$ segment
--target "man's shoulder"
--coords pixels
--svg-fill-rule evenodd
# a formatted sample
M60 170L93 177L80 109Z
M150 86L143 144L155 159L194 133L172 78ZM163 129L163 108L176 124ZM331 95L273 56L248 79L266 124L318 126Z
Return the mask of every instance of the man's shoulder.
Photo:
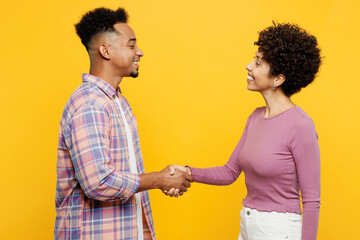
M93 84L86 82L80 85L72 94L69 99L70 102L74 105L78 107L79 107L85 104L89 105L93 105L103 107L107 106L109 103L109 98L100 88Z
M76 112L83 107L92 106L108 111L110 110L109 101L109 97L99 88L95 85L87 82L84 82L73 92L69 98L65 107L64 112L68 117L70 117Z

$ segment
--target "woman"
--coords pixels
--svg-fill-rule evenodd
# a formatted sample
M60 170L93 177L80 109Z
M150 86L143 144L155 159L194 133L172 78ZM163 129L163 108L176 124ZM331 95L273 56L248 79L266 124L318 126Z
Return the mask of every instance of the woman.
M220 167L206 168L182 167L177 165L173 167L191 173L195 182L217 185L227 185L233 183L237 178L244 171L247 190L247 195L243 202L241 217L239 240L301 239L306 240L316 239L318 224L320 201L320 158L317 134L312 120L302 109L291 101L290 97L312 82L317 74L321 62L320 51L318 47L316 38L294 24L279 24L275 24L260 32L258 40L255 44L258 48L254 60L246 66L248 72L247 81L249 90L258 92L263 96L266 106L258 108L249 116L242 136L240 140L227 163ZM300 190L303 204L303 216L301 221ZM179 193L171 189L166 195L175 196Z

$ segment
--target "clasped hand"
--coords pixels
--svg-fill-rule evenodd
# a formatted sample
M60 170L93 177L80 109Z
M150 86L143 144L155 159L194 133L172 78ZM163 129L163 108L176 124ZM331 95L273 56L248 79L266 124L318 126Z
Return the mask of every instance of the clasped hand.
M191 176L191 172L190 168L178 165L171 165L167 167L169 171L170 176L173 177L180 175L180 180L183 180L181 177L186 179L187 183L185 181L185 184L186 188L173 186L169 186L172 188L167 189L163 189L162 192L166 195L172 197L178 197L182 195L183 195L183 193L187 191L187 187L188 189L191 185L190 183L194 181L192 174Z

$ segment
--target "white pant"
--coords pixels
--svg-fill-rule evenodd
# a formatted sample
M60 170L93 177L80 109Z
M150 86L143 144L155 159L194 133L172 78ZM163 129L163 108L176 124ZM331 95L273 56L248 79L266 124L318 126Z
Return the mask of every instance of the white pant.
M301 240L301 236L302 222L301 214L293 213L281 213L273 211L274 212L264 212L249 208L243 206L240 215L241 219L240 226L240 234L238 240Z

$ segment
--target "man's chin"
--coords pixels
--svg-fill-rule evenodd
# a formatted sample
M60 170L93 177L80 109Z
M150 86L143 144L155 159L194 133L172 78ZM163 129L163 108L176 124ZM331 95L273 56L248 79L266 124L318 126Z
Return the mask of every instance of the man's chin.
M130 75L130 77L135 78L137 78L139 74L138 72L131 72Z

